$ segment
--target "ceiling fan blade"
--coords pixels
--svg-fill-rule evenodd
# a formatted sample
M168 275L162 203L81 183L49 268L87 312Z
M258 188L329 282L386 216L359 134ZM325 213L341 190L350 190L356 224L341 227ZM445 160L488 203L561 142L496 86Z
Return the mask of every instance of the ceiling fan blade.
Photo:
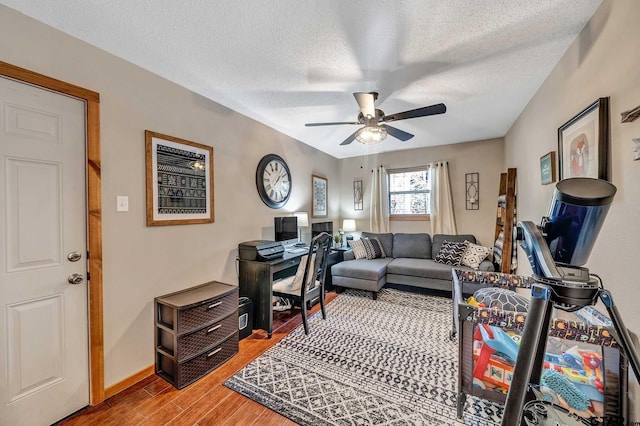
M387 125L382 125L379 127L384 127L389 135L390 135L402 141L406 141L414 137L414 135L394 127Z
M375 117L375 101L378 96L378 92L355 92L354 96L359 106L362 113L365 118L368 116Z
M355 139L356 135L360 129L358 129L343 141L340 145L347 145L352 143Z
M438 114L442 114L446 112L446 106L442 103L429 106L415 109L394 114L386 115L383 120L386 122L420 117L434 115Z
M322 123L305 123L305 126L308 127L324 126L331 125L359 125L363 123L357 122L324 122Z

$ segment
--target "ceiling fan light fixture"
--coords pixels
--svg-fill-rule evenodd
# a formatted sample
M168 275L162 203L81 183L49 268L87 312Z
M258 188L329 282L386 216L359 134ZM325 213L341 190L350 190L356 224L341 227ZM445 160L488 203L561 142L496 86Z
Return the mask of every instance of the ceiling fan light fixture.
M366 126L358 131L355 137L358 142L362 144L368 145L372 145L380 143L387 138L387 132L385 128L380 126Z

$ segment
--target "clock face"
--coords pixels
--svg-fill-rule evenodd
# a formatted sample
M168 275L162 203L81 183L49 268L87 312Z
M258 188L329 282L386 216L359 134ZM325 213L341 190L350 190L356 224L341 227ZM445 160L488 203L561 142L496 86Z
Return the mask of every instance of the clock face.
M279 208L285 205L289 198L291 191L291 175L288 167L285 161L280 157L274 154L269 154L261 159L256 171L256 184L258 192L261 198L266 205L272 208Z

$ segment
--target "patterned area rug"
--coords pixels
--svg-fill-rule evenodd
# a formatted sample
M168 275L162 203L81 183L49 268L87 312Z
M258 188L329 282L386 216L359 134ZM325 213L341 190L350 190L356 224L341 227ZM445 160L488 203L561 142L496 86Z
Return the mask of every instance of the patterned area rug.
M502 406L468 396L462 423L456 416L457 358L457 343L450 340L452 317L452 299L404 292L392 289L383 289L375 302L367 292L347 290L327 305L327 321L321 319L320 311L310 318L310 334L306 337L302 325L223 384L302 425L366 425L373 424L440 425L447 424L490 425L499 424Z

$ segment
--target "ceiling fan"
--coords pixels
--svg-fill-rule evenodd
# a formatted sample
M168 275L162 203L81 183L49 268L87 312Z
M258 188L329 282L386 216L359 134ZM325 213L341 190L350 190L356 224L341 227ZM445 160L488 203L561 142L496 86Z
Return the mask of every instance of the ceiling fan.
M383 123L407 119L427 116L441 114L446 112L446 106L442 103L432 105L389 115L385 115L383 111L375 108L375 101L378 96L378 92L355 92L353 94L360 108L358 116L358 121L352 122L335 122L313 123L306 123L305 126L309 127L333 125L363 125L365 126L357 130L343 141L340 145L347 145L356 140L361 143L366 144L376 144L382 142L388 134L402 141L407 141L415 135Z

